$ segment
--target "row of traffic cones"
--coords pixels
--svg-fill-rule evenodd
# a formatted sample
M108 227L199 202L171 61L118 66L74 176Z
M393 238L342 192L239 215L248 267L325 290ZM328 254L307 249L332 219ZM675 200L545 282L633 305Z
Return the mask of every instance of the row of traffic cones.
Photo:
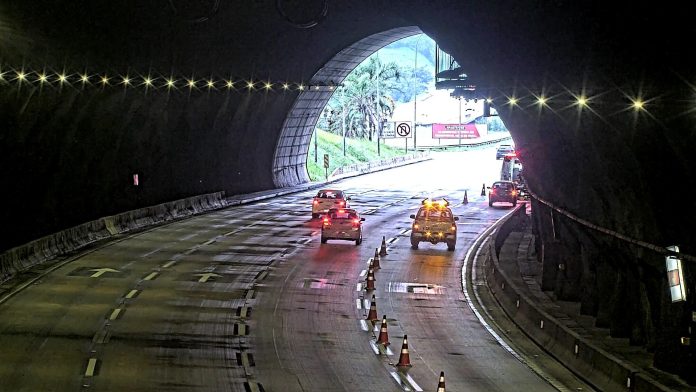
M366 280L366 291L375 290L375 285L374 269L381 269L380 262L381 256L387 255L385 237L383 237L380 250L375 249L374 255L369 265ZM399 368L408 368L412 366L409 353L407 335L404 336L398 362L395 366ZM388 334L386 315L383 315L378 336L376 343L385 346L390 345ZM371 300L370 308L367 315L366 320L371 322L373 326L378 321L376 301L375 295L373 293ZM445 392L445 385L444 372L440 372L437 392ZM468 203L467 195L465 190L464 203Z

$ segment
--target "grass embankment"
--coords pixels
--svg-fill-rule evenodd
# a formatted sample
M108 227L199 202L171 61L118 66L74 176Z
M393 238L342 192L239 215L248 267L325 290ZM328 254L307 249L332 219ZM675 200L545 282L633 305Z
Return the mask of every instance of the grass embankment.
M328 174L330 175L336 168L353 164L366 162L377 161L397 156L405 155L404 149L390 147L383 144L380 145L380 155L377 154L377 144L376 140L372 141L365 139L360 139L346 138L346 156L343 155L343 140L342 136L334 134L317 129L312 138L307 159L307 167L309 176L311 181L324 181L326 178L326 171L323 165L324 154L329 154L329 163ZM315 162L314 148L315 142L314 138L318 136L317 147L317 162Z

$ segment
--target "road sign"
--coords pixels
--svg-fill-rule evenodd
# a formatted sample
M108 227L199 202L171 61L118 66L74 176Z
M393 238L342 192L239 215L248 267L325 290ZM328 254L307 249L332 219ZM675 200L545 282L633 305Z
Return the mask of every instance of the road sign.
M385 139L388 138L396 138L395 123L393 122L385 122L383 125L381 132L381 138Z
M396 136L398 137L402 137L406 138L411 136L411 122L409 121L400 121L395 123L396 132Z
M329 154L324 154L323 165L323 167L328 169L329 167Z

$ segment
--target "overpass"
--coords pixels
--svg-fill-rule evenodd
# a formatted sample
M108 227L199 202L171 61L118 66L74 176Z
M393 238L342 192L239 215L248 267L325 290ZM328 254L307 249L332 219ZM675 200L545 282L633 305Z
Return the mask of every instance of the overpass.
M694 60L685 55L693 33L687 13L669 6L560 2L542 6L536 2L500 2L400 1L339 2L278 0L243 3L166 1L152 2L4 1L0 1L0 159L5 205L1 213L0 252L89 220L185 197L222 191L237 194L298 185L307 181L305 162L313 127L333 88L363 59L387 43L421 32L428 34L464 68L482 97L490 98L519 146L530 189L534 192L535 230L544 264L543 288L564 299L581 301L583 310L616 335L654 352L654 366L694 381L693 347L682 344L694 328L694 298L674 304L669 299L664 259L667 246L678 245L684 255L687 293L694 293L693 264L696 240L693 196L696 192L694 145Z

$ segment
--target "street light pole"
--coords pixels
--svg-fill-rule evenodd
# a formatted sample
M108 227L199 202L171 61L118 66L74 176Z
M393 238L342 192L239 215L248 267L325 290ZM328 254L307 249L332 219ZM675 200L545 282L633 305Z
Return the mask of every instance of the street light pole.
M459 146L461 149L462 140L461 142L462 123L461 113L462 111L461 97L458 97L459 105L459 123L457 128L458 130L459 142Z
M414 59L413 80L413 88L414 110L413 133L414 137L414 141L413 145L414 151L415 153L417 145L416 139L417 131L417 104L416 81L416 71L417 67L418 47L422 34L416 42L415 49Z

